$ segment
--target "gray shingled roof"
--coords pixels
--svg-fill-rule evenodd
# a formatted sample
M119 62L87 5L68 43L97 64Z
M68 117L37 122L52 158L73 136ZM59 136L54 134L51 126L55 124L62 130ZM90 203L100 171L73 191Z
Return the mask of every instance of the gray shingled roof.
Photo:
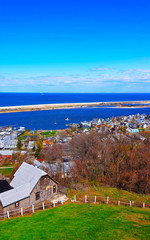
M29 197L30 193L30 184L28 183L23 185L22 185L14 189L4 192L0 194L0 200L2 204L3 207L5 207L11 204L19 201L28 197Z
M3 207L5 207L9 205L19 201L30 196L30 194L37 183L41 177L47 175L47 173L42 170L35 167L31 165L24 162L21 165L14 175L14 177L10 184L13 188L13 189L0 194L0 202L1 202Z
M32 165L28 164L24 162L22 164L16 172L15 171L14 177L10 184L13 188L16 188L27 183L30 183L30 192L31 192L37 183L39 179L43 176L47 175L47 173L42 170L37 168Z

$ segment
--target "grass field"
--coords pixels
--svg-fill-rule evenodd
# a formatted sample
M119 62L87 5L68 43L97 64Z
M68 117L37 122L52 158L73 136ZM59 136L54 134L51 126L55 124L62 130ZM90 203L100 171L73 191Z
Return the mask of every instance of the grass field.
M5 240L16 240L20 239L25 240L37 240L41 239L46 240L62 240L60 239L69 240L94 240L101 239L105 240L109 239L112 240L139 239L146 240L150 239L150 211L145 209L139 209L135 208L101 205L77 204L69 204L59 207L48 210L42 211L29 216L21 217L16 218L3 221L0 221L0 239Z
M0 173L4 176L6 176L11 175L9 174L13 171L13 167L9 167L11 168L0 169Z
M51 136L55 136L56 132L57 131L47 131L45 132L41 132L40 134L44 136L51 137Z
M141 202L149 203L150 201L150 195L146 195L138 194L133 192L129 192L121 189L109 187L101 186L102 187L99 186L95 187L88 187L84 189L84 191L72 189L68 189L67 192L67 196L72 199L74 199L75 194L78 200L78 198L80 198L84 199L85 194L86 195L95 196L100 196L104 197L108 196L113 200L124 200L128 201L132 200L143 203Z

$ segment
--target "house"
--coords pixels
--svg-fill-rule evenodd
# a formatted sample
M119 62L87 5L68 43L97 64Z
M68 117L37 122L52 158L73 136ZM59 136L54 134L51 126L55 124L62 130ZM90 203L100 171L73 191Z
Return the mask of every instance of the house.
M35 145L35 141L29 141L27 148L28 150L32 150Z
M91 122L83 121L85 122L80 122L80 127L85 128L91 128Z
M45 148L51 146L52 146L53 141L52 143L52 141L47 139L48 140L44 140L43 143L43 148Z
M137 129L132 129L132 133L139 133L139 130Z
M47 163L44 162L40 163L38 167L40 168L42 167L46 168L55 175L59 172L60 173L61 171L61 177L63 178L67 176L68 177L72 176L71 175L70 173L72 168L75 166L75 162L73 161L68 161L66 162L56 162L51 164ZM34 163L36 164L35 160Z
M4 143L3 139L0 139L0 149L3 149L4 147Z
M0 150L0 159L3 159L7 158L12 159L13 151L14 150Z
M17 146L17 144L18 140L9 140L4 147L6 149L11 150L16 148Z
M57 194L57 182L52 178L45 172L44 171L24 162L21 165L14 175L14 177L10 183L10 185L13 189L0 193L0 208L4 214L8 211L11 211L22 207L25 208L29 207L34 204L36 204L49 198Z

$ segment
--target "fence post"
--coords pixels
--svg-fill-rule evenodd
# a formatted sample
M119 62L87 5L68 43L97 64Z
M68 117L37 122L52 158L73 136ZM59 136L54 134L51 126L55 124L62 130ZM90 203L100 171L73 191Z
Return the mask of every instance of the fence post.
M55 207L55 201L53 201L53 207Z
M107 196L106 201L107 205L109 202L109 197Z
M130 199L130 208L132 205L132 203Z
M21 216L23 216L23 208L21 208Z
M145 208L145 202L143 202L143 208Z
M7 211L7 217L10 218L9 211Z
M76 194L74 197L74 201L76 202Z
M85 195L85 203L87 203L87 195Z
M34 205L32 205L32 211L34 214Z
M94 203L96 203L96 197L95 195Z
M45 209L44 202L42 203L43 209L44 210Z
M120 201L118 201L118 206L120 206Z

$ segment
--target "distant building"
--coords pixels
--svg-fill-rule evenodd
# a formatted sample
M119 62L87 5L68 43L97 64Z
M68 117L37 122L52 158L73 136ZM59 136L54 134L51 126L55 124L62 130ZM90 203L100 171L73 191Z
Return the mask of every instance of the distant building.
M91 126L91 122L83 121L85 122L80 122L80 126L83 128L90 128Z
M132 129L132 131L131 129L132 133L139 133L139 130L137 129Z
M8 150L15 149L17 146L18 140L9 140L4 147L6 149L10 149Z
M13 154L13 150L0 150L0 159L9 158L11 159Z

